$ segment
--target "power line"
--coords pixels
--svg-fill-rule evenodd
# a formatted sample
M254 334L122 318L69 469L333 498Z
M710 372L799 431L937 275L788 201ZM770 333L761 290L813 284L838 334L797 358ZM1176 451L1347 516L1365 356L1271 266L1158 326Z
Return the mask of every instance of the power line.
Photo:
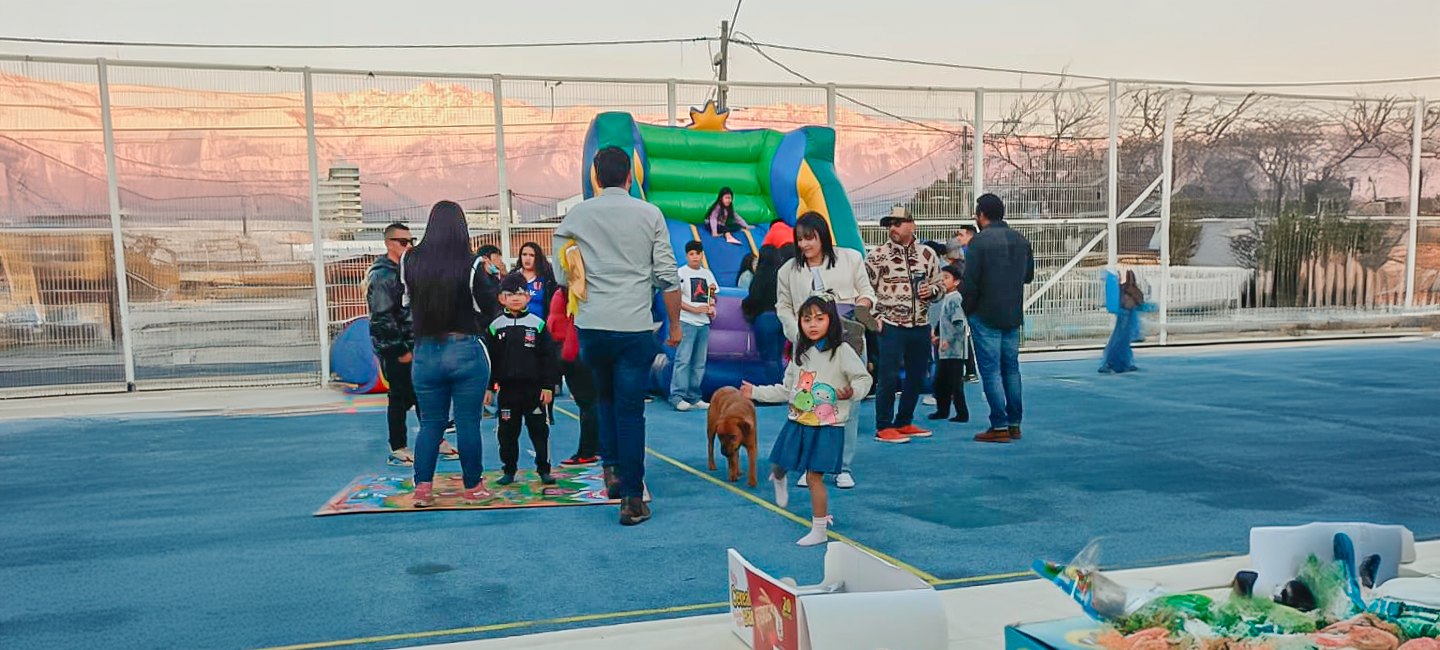
M1000 67L969 65L847 52L823 49L757 42L753 38L744 40L732 39L739 43L752 47L760 46L782 50L845 58L985 72L1081 79L1104 82L1110 81L1164 85L1243 88L1284 87L1304 87L1370 85L1440 81L1440 75L1352 80L1336 80L1301 82L1198 82L1175 80L1132 78L1114 78L1065 72L1039 71Z
M742 4L743 4L743 0L737 0L736 6L730 21L730 27L733 33L735 29Z
M0 36L0 42L41 44L197 49L286 50L398 50L414 49L421 50L444 49L498 49L638 45L686 43L717 40L715 37L705 36L681 38L546 42L431 44L343 44L327 45L305 44L219 44L89 40Z
M965 135L964 133L940 128L886 111L870 104L858 100L851 96L837 91L836 95L850 102L884 115L930 130L951 136L960 137ZM812 84L817 82L784 64L763 51L760 46L752 41L737 41L750 47L768 61L802 80Z
M326 45L304 44L217 44L95 40L0 36L0 42L65 45L191 49L278 50L427 50L508 49L637 45L712 42L722 40L713 36L674 38L586 41L431 44L346 44ZM993 73L1079 79L1102 82L1116 81L1125 83L1230 88L1356 86L1440 81L1440 74L1408 77L1288 82L1201 82L1178 80L1133 78L1118 78L1062 72L960 64L948 62L914 59L760 42L751 37L744 40L729 39L752 48L760 46L781 50L852 59ZM744 0L738 0L733 17L737 17Z

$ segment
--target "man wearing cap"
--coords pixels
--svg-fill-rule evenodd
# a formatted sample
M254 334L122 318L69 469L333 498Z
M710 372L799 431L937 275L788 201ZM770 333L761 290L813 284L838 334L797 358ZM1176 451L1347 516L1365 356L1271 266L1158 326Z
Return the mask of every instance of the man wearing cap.
M981 231L972 240L966 252L967 261L963 287L963 310L968 316L984 392L990 408L990 427L974 437L977 442L1006 443L1021 439L1022 399L1019 360L1020 328L1023 323L1024 285L1034 280L1034 262L1031 244L1023 235L1009 228L1005 221L1005 207L1002 200L994 194L984 194L977 199L976 219Z
M929 304L944 296L939 255L932 248L918 243L914 237L915 223L908 214L896 214L883 218L880 223L889 230L889 241L870 252L865 262L877 299L875 309L880 327L878 350L876 410L876 440L888 443L908 443L912 437L929 437L932 433L913 424L915 409L928 372L931 358L931 346L928 319ZM902 390L898 411L894 405L896 389ZM906 375L903 389L899 386L902 367Z

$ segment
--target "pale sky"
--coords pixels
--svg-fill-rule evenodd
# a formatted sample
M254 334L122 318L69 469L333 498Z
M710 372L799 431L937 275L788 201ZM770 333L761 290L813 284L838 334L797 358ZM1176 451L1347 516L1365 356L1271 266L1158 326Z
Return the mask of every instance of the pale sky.
M1110 76L1215 81L1299 81L1440 75L1440 0L953 0L949 1L745 0L737 26L757 41L959 63ZM0 0L0 35L133 41L294 44L475 43L687 37L715 34L736 7L731 1L421 0ZM510 50L422 51L246 51L58 46L0 43L3 53L403 70L707 79L712 76L705 44ZM931 85L1019 85L1014 77L844 60L797 53L773 52L778 59L819 81ZM735 48L731 74L733 80L789 80L790 76L743 48ZM1040 85L1041 78L1026 77L1024 86Z

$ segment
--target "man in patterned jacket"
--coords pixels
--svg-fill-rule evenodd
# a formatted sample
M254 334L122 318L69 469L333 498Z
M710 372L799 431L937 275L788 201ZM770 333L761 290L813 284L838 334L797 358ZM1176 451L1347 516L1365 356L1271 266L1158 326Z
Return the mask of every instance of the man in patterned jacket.
M878 299L875 309L880 325L877 372L878 386L876 401L876 440L888 443L908 443L912 437L929 437L932 433L913 424L915 408L928 373L931 359L928 316L929 305L944 296L940 257L932 248L918 243L914 237L915 223L909 215L902 214L884 217L880 223L889 230L890 241L870 252L865 263ZM898 411L894 405L897 388L902 391ZM902 367L906 376L903 389L899 386Z

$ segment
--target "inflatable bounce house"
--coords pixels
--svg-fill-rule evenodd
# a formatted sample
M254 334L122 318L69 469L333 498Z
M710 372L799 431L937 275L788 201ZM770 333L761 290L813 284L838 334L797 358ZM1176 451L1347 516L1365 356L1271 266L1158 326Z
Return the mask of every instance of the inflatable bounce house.
M602 113L593 120L586 137L581 171L584 198L593 197L600 189L593 171L593 159L600 149L615 146L632 155L632 195L658 206L666 218L678 265L684 264L684 245L692 239L703 242L706 263L721 287L717 302L718 316L712 324L703 390L707 395L719 387L747 381L758 384L779 382L780 377L765 377L750 327L740 309L747 292L735 287L743 256L757 253L770 228L778 222L793 228L797 216L815 210L829 221L836 246L864 251L858 225L834 167L835 133L831 128L810 126L784 133L766 129L731 131L724 126L728 113L708 103L703 110L692 109L690 127L668 127L639 123L628 113ZM737 234L740 246L712 236L706 223L707 211L723 187L733 190L735 211L754 229ZM652 377L652 390L667 393L673 350L667 349L665 360L658 358ZM657 298L657 317L666 318Z
M836 245L864 252L858 225L834 168L835 132L826 127L804 127L785 133L765 129L730 131L724 125L729 113L709 104L702 110L692 109L690 127L668 127L637 123L629 113L606 113L596 116L587 132L582 168L582 183L585 199L600 191L593 173L593 157L602 148L616 146L632 155L632 195L658 206L666 218L677 266L684 263L684 243L698 239L705 247L705 263L719 282L718 315L712 325L703 390L707 396L717 388L746 380L757 384L778 383L780 376L766 377L750 327L740 309L747 292L734 287L744 255L755 254L776 222L793 228L797 216L813 210L828 219ZM381 393L389 389L370 344L368 318L354 320L334 343L331 353L333 376L351 394ZM736 212L754 228L737 234L740 246L710 235L705 215L722 187L732 188ZM652 392L667 393L674 350L666 348L664 357L658 357L652 375ZM658 295L655 310L658 321L666 318Z
M382 372L380 361L372 347L368 317L359 317L349 324L332 344L330 353L332 379L348 394L354 395L388 393L389 384Z

